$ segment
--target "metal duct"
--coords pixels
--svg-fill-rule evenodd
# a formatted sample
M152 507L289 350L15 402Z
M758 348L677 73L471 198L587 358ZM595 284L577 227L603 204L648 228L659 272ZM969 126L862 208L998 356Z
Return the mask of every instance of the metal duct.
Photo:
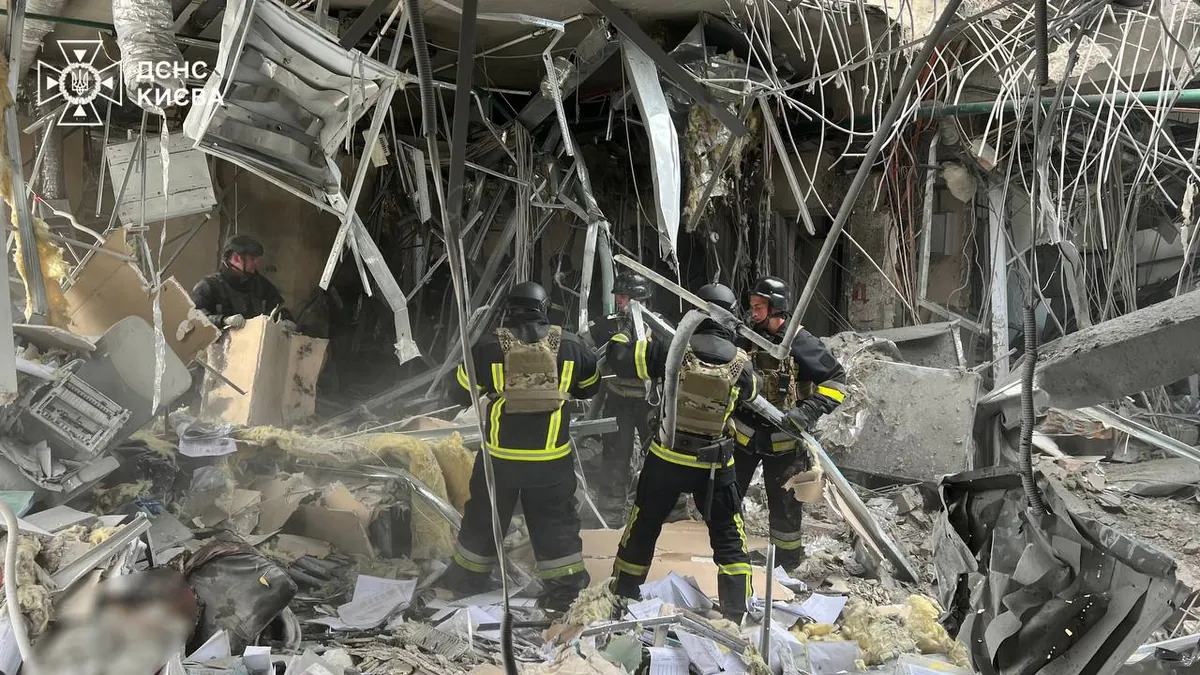
M153 114L162 115L164 107L171 107L182 98L181 94L188 87L185 80L179 73L186 64L175 42L173 29L174 15L170 0L112 0L113 22L121 55L121 69L126 90L138 106ZM162 65L179 66L178 70ZM165 78L158 75L171 75Z
M34 63L46 35L54 30L54 24L48 21L32 20L27 18L24 23L19 68L20 79L24 79ZM51 16L61 16L67 0L28 0L26 7L26 14L39 14Z
M224 10L226 6L226 0L204 0L206 1L194 10L185 23L184 34L193 35L199 36Z
M63 132L58 125L48 124L41 138L41 142L44 147L44 152L39 172L39 195L47 201L67 199L63 142Z

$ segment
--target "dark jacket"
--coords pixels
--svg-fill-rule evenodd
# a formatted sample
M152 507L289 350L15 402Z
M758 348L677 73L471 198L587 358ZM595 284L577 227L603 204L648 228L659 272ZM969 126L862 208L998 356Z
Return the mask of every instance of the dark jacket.
M813 394L807 399L817 404L823 413L828 414L840 405L844 397L845 371L832 352L819 338L806 330L800 329L792 345L791 352L800 380L808 382L812 382L814 386ZM735 416L739 419L759 427L769 427L770 425L753 413L745 409L740 409ZM772 334L759 332L775 344L781 343L783 337L782 333ZM749 350L754 348L751 342L742 337L739 342L743 348Z
M664 340L634 341L621 341L623 334L619 334L609 343L607 361L619 377L637 378L644 381L664 378L670 343ZM734 342L736 335L711 321L705 321L694 333L690 342L691 349L701 361L711 364L724 364L734 360L738 349ZM737 383L738 391L737 402L744 402L754 399L758 394L762 381L748 363L741 372Z
M196 307L206 315L217 327L223 328L226 317L239 314L248 319L270 313L277 307L282 307L284 302L280 292L267 278L260 274L245 274L223 264L218 272L205 277L196 284L191 293L191 298ZM279 314L281 320L292 320L292 314L284 307Z
M485 444L493 456L498 478L508 485L533 485L560 475L562 471L573 472L573 463L570 457L570 414L561 408L556 412L515 414L504 411L503 378L504 354L498 337L494 332L483 337L471 350L480 393L489 397L483 415L486 434ZM563 332L558 354L558 366L560 381L570 396L577 399L591 398L598 391L600 380L595 353L575 334ZM504 324L524 343L536 342L547 334L551 326L544 314L529 311L506 316ZM472 403L465 368L460 364L454 375L458 385L449 387L453 401L464 406Z

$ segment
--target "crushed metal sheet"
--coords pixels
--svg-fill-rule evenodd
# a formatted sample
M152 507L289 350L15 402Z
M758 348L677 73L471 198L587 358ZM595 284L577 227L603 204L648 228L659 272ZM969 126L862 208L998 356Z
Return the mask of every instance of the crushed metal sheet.
M949 621L958 628L958 639L968 648L973 668L984 675L1018 672L1064 675L1081 672L1114 673L1189 593L1175 577L1175 562L1162 553L1099 522L1058 483L1046 477L1038 483L1052 515L1035 522L1025 508L1025 497L1017 474L1012 469L987 469L945 478L941 485L950 537L966 544L979 561L958 556L938 557L940 594L949 601Z

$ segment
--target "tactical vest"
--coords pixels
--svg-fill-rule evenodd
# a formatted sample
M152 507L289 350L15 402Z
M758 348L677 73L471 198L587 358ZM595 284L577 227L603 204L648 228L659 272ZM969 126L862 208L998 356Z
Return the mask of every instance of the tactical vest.
M734 359L728 363L719 365L708 364L701 361L689 346L685 353L681 370L677 404L676 429L689 434L713 439L724 434L728 418L736 401L734 389L749 357L745 352L739 349Z
M504 357L504 387L505 411L513 413L544 413L556 411L569 398L567 392L561 391L558 369L558 353L561 345L562 327L551 326L546 336L535 343L522 343L508 328L498 328L496 332Z
M782 410L790 410L798 401L811 397L815 390L814 383L800 380L799 372L794 359L790 356L781 362L764 349L754 349L752 355L755 371L759 374L762 381L762 395L771 403Z

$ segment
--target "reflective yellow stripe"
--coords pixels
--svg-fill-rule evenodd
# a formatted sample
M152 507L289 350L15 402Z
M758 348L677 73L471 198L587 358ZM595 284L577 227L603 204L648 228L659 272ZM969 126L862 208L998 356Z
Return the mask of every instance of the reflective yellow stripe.
M464 366L460 364L456 370L456 378L458 382L463 389L470 391L470 386L468 377ZM477 384L477 391L483 391L483 387Z
M575 363L572 359L567 361L564 361L560 377L559 391L565 393L569 391L574 372Z
M719 566L719 572L728 575L751 574L751 566L747 563L734 563L732 564Z
M751 378L752 384L751 393L748 400L752 400L758 397L759 393L759 379L757 375L752 375Z
M489 445L488 450L493 458L520 461L552 461L569 455L571 451L570 443L550 449L529 450L525 449L512 449Z
M833 388L822 385L817 387L817 392L834 400L840 404L844 401L845 395L843 392Z
M790 551L797 550L802 548L802 540L798 539L794 540L785 540L772 536L769 540L779 548Z
M614 571L628 574L634 576L644 576L648 574L649 566L643 566L634 564L617 557L614 563Z
M749 446L751 441L751 437L743 433L735 425L734 430L734 437L736 442L740 445L745 447Z
M625 530L620 541L621 547L626 545L631 533L632 527L638 516L640 509L636 504L631 509L629 517L627 521Z
M647 361L647 353L648 341L641 340L636 343L635 350L635 362L636 376L643 381L650 379L650 376Z
M557 440L561 426L562 418L562 410L561 407L552 413L549 421L546 440L545 450L550 450L556 447Z
M702 462L697 460L695 456L676 452L665 447L656 441L653 441L650 446L651 451L656 455L662 459L675 464L692 468L707 469L713 468L713 463ZM725 464L725 467L733 466L734 460L732 455Z
M456 551L453 556L454 562L468 571L484 574L491 572L491 565L487 565L474 562L467 559L460 553Z
M616 333L610 338L610 342L625 343L629 343L629 337L621 333Z
M580 387L589 387L595 384L599 381L600 377L600 372L598 368L597 368L590 377L586 378L580 382Z
M490 413L489 426L489 434L488 445L494 447L499 445L499 431L501 411L505 401L501 398L493 402Z
M734 519L741 542L742 546L742 550L744 553L748 553L748 539L747 537L743 519L740 513L734 513Z
M753 435L763 432L740 422L736 417L733 421L733 434L736 442L743 447L748 447L751 443ZM777 433L771 433L771 448L773 452L782 452L794 450L798 445L798 440L785 433L779 432ZM745 433L748 431L752 433Z
M493 386L496 392L501 393L504 391L505 381L504 368L502 363L493 363L491 369L493 382Z
M539 577L546 579L554 579L573 574L584 572L586 568L584 562L578 562L565 566L552 569L548 569L538 570Z

